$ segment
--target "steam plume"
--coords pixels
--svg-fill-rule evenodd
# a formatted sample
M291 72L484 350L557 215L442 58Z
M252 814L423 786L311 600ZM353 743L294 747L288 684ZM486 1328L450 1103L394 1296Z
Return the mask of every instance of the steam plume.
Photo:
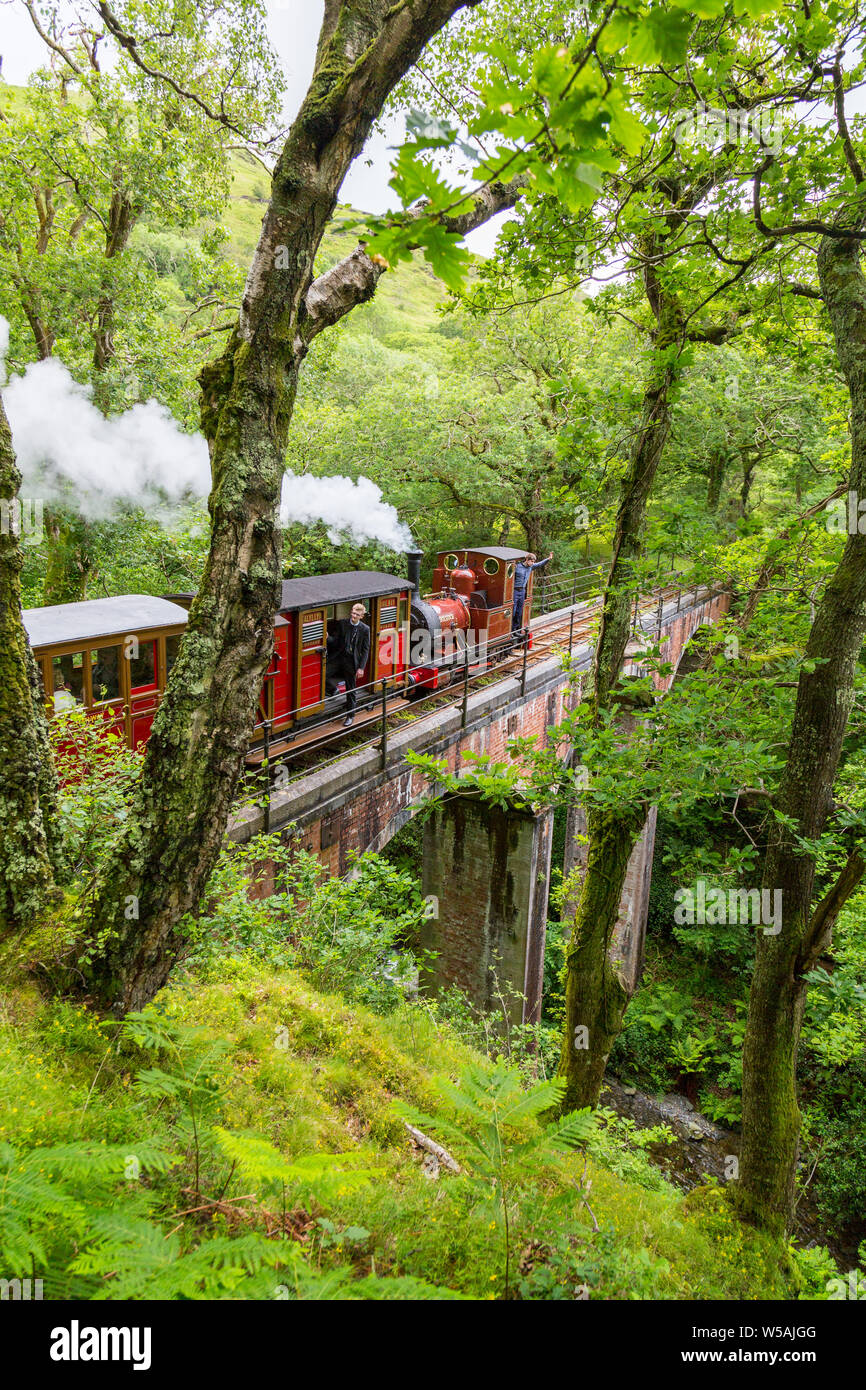
M283 482L280 517L283 527L292 522L312 523L320 520L327 526L329 538L335 543L345 538L358 543L371 539L378 540L392 549L402 551L413 545L411 533L399 519L396 510L384 501L381 489L364 475L356 481L341 475L328 476L298 475L287 474Z
M93 403L91 387L76 382L60 359L52 358L29 365L21 375L13 375L2 391L22 479L21 497L68 505L89 519L104 520L114 516L125 506L141 507L169 524L173 505L207 498L212 483L207 444L200 434L184 434L167 408L153 399L107 419ZM366 478L296 476L288 473L283 484L280 514L281 524L324 522L334 544L346 538L356 543L375 539L397 550L411 545L411 535L373 482ZM0 315L0 384L5 380L5 360L9 342L9 324Z

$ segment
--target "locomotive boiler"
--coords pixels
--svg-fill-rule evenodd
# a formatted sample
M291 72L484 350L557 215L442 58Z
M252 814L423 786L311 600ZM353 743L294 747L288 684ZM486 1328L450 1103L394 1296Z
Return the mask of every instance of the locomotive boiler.
M433 574L432 593L422 597L420 587L421 552L408 553L408 576L415 592L411 602L409 687L416 693L448 683L458 668L468 663L474 666L509 655L518 646L532 643L527 629L512 633L515 573L516 564L527 556L525 551L502 547L484 547L439 552ZM531 611L531 575L526 610Z

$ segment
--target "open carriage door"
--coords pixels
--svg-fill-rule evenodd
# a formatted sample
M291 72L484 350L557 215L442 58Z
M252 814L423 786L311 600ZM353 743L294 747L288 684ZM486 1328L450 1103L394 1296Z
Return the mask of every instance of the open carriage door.
M259 700L258 720L260 724L266 721L279 725L284 722L291 707L293 692L289 688L288 674L291 666L289 658L289 640L290 624L279 612L274 619L274 647L271 662L265 675Z
M324 608L298 613L298 652L296 690L296 709L304 715L321 711L324 707L326 664L326 616Z
M160 643L157 637L151 636L139 638L133 635L126 638L124 644L126 679L128 683L128 712L130 745L135 748L146 742L149 737L161 697L161 679L160 656Z
M374 626L375 639L374 650L376 655L375 670L370 673L369 678L379 682L386 680L389 685L395 685L402 666L400 619L400 595L394 595L376 599L376 614Z

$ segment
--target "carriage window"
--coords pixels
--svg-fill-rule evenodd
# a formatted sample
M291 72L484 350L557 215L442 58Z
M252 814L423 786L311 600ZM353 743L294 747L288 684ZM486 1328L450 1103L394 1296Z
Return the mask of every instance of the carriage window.
M91 668L91 682L92 696L95 703L119 699L121 695L120 684L120 661L121 647L113 646L90 652Z
M512 577L514 573L514 567L513 563L509 563L506 568L506 574L508 578Z
M485 573L490 576L497 574L500 568L499 561L489 556L484 562L483 568Z
M149 641L140 644L138 648L138 656L130 655L130 688L134 690L150 687L156 685L156 642Z
M181 634L166 637L166 675L170 674L178 655L180 648Z
M448 554L445 559L445 568L449 570L455 569L459 567L459 557L455 554Z
M53 691L53 700L55 713L80 707L84 704L84 651L55 657L52 663Z

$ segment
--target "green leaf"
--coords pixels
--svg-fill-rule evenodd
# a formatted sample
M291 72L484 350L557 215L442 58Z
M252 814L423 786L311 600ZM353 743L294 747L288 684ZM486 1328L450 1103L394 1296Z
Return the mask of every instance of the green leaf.
M715 18L724 13L725 5L725 0L670 0L675 8L685 10L692 14L699 19L708 19Z

